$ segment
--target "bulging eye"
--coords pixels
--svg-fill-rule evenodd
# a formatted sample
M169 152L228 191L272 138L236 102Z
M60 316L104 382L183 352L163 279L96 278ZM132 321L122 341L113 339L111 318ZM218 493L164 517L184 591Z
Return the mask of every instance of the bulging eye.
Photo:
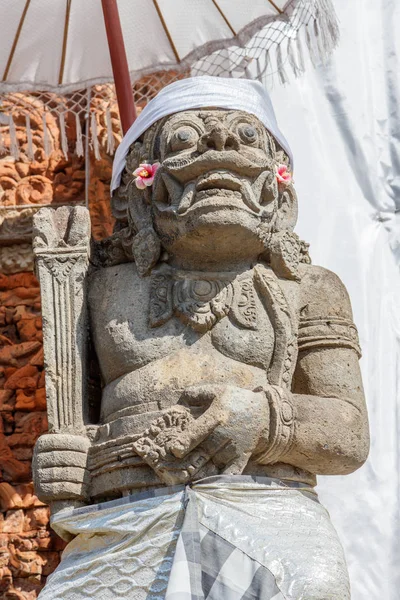
M198 132L194 128L187 126L182 126L173 133L170 143L171 151L178 151L184 149L189 148L193 146L197 143L199 136Z
M244 124L244 125L239 126L238 131L240 137L242 141L243 142L247 144L251 144L257 141L258 139L258 133L256 129L252 126L248 124Z

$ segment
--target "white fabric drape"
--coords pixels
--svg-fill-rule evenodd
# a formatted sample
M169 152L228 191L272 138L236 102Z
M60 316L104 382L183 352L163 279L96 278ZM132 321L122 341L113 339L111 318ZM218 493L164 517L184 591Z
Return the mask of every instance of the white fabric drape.
M293 157L289 146L277 123L271 101L267 92L260 82L244 79L235 79L218 77L200 76L177 81L162 89L156 97L148 103L125 135L117 150L113 164L112 179L110 189L111 193L120 185L121 175L125 167L127 154L131 145L152 125L164 117L179 112L195 108L210 107L243 110L255 115L264 125L286 152L293 167Z
M327 506L345 548L352 586L352 600L398 600L400 593L399 443L400 421L400 275L400 143L400 3L396 0L334 0L340 23L341 41L329 65L315 70L308 68L304 76L285 87L276 87L271 94L278 121L291 146L296 164L294 178L299 197L299 221L297 232L311 244L310 251L314 263L330 268L341 277L349 291L363 352L361 363L370 419L371 439L370 457L362 469L346 477L320 478L318 489L321 501Z

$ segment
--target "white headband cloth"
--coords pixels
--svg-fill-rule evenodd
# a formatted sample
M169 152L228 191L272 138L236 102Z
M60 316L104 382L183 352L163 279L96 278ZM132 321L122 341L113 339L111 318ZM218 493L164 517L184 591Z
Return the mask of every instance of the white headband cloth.
M263 123L266 128L288 155L293 170L293 157L288 142L279 128L269 94L260 82L247 79L237 79L206 76L200 76L180 80L170 84L161 90L145 107L123 138L116 152L113 167L111 186L111 194L120 184L121 176L126 164L126 157L132 144L153 124L164 117L187 110L207 107L240 110L254 115Z

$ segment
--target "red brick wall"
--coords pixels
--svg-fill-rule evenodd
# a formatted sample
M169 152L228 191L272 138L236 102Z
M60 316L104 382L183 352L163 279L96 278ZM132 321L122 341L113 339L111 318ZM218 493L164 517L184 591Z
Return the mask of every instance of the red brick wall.
M47 430L40 306L40 294L37 280L32 273L19 273L11 276L0 275L0 509L0 600L34 600L45 583L47 575L54 570L59 561L60 552L65 545L49 527L49 509L34 496L31 480L31 462L33 447L38 437Z
M26 272L7 276L0 274L0 600L34 600L50 574L58 564L63 543L49 528L49 509L34 496L31 480L31 458L36 439L47 430L40 303L38 282L32 273ZM40 141L43 137L42 124L43 111L36 97L25 95L21 115L14 113L20 150L19 160L0 155L0 208L48 204L84 204L85 161L72 153L66 161L60 147L60 136L57 120L52 113L46 112L47 126L54 150L49 158L45 157ZM112 234L113 220L110 214L109 191L112 163L112 158L106 154L107 139L103 100L94 98L100 145L101 161L90 155L90 181L88 196L93 235L97 240ZM17 211L13 210L1 214L0 244L21 243L21 230L24 243L29 243L30 232L22 210L21 217L25 224L19 224ZM35 161L30 163L26 155L25 109L30 103L32 107L30 114L34 135ZM74 145L74 119L69 115L67 132L71 151ZM112 113L116 146L120 140L117 111ZM7 143L8 128L2 125L1 131ZM9 240L10 235L17 238Z

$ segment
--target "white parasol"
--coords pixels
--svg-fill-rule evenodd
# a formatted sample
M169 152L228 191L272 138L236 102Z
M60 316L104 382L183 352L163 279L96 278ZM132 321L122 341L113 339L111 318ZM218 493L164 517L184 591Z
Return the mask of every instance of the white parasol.
M338 36L336 19L331 0L186 0L117 0L131 82L136 85L136 95L148 102L160 86L151 86L152 76L160 80L168 73L167 81L193 74L256 78L266 82L270 73L276 73L282 82L286 81L288 68L298 75L303 69L303 49L309 50L314 61L325 60L336 43ZM91 111L88 90L95 85L114 81L102 9L103 0L2 0L0 26L0 107L3 94L32 91L43 95L47 109L58 115L62 131L65 126L65 112ZM9 95L2 110L10 119L11 135L15 128L12 123L14 102ZM21 110L18 94L15 98L20 128ZM13 152L18 152L18 142L11 140ZM78 134L78 153L82 151L81 139Z

